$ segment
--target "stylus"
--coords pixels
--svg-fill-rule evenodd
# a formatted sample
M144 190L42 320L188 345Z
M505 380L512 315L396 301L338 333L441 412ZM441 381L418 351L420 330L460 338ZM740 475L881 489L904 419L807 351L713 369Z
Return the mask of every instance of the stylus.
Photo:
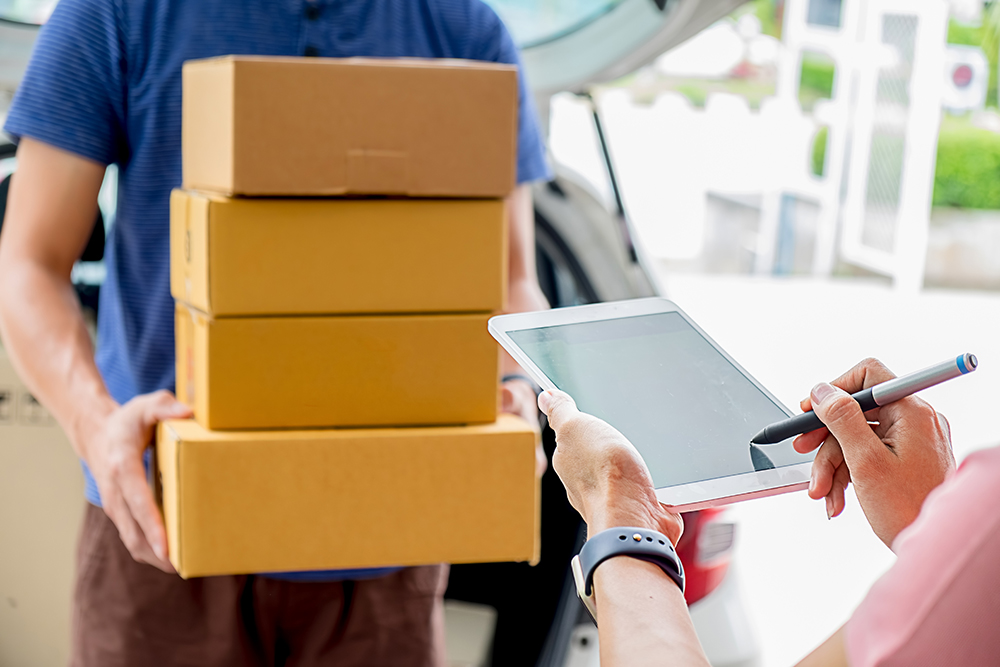
M852 398L860 404L862 411L868 411L895 401L945 381L974 371L978 365L976 357L969 352L956 358L924 369L911 374L893 379L853 394ZM779 443L789 438L821 428L823 424L813 411L809 411L788 419L768 425L751 439L751 444L763 445Z

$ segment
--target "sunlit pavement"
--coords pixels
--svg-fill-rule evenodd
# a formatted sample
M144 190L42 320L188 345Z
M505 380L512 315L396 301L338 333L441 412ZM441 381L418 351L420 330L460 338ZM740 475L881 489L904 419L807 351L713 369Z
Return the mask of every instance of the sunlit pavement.
M1000 428L994 404L1000 392L1000 293L933 291L904 295L883 284L867 281L662 274L666 295L687 311L726 351L792 409L817 381L831 380L866 356L878 357L898 374L907 373L968 351L977 354L982 366L973 374L930 389L920 394L950 419L957 460L973 451L1000 442ZM734 505L730 511L739 523L736 554L746 606L760 638L765 667L792 665L844 623L874 581L892 564L894 557L871 531L854 496L850 492L846 512L829 522L824 505L801 492Z

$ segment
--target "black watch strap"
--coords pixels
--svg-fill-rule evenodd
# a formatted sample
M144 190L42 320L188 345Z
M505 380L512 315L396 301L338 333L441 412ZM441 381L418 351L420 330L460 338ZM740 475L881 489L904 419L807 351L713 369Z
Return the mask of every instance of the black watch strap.
M683 591L685 586L683 567L670 540L659 532L640 528L626 527L607 529L589 539L584 545L579 555L585 595L589 597L593 594L593 576L597 566L609 558L621 555L633 557L658 565Z

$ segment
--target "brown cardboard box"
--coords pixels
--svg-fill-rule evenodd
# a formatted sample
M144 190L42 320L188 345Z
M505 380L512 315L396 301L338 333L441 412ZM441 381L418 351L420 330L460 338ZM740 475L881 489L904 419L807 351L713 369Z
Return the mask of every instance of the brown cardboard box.
M17 375L4 349L0 346L0 665L58 665L68 663L75 546L85 505L84 484L79 462L68 439L53 417L33 396Z
M177 399L193 406L198 422L211 429L290 428L487 423L496 419L499 349L487 332L488 314L365 316L210 318L179 304L176 312L177 374Z
M184 189L205 189L229 194L286 195L398 194L410 196L505 197L515 185L518 90L516 68L507 65L457 60L345 59L227 56L185 63L183 70L182 152Z
M170 560L182 577L261 572L426 564L440 562L537 561L539 554L539 483L535 476L535 432L517 417L502 414L497 422L481 426L291 431L208 431L192 420L169 421L159 425L157 455L163 511L168 535Z
M232 198L177 190L171 197L171 291L175 298L213 316L245 315L502 311L506 285L506 218L503 200L267 199Z

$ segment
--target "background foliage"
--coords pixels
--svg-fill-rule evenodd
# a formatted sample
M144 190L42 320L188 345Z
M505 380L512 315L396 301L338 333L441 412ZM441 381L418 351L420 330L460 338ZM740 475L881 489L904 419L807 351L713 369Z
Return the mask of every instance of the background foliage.
M979 209L1000 209L1000 134L975 127L964 118L954 118L946 115L943 119L939 136L933 199L933 206L952 206Z

